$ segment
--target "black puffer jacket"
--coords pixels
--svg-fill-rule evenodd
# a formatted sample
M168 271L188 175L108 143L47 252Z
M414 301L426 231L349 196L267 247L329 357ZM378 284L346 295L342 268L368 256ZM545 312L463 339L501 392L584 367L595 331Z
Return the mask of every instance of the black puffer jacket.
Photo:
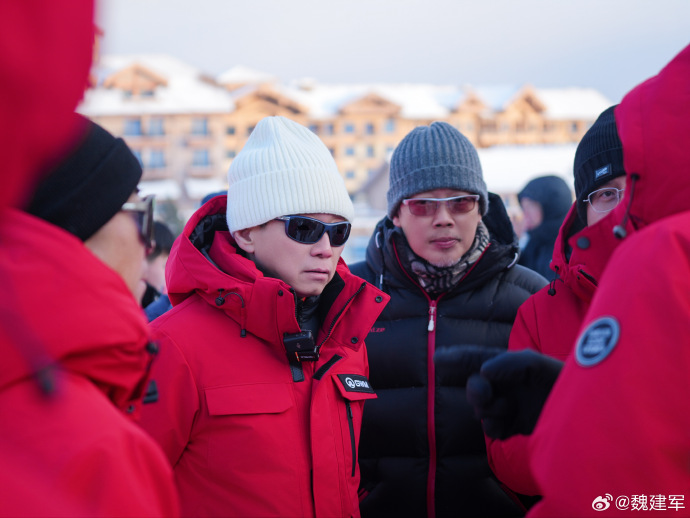
M431 301L423 289L404 272L396 257L392 237L396 228L387 216L378 224L367 250L366 261L352 265L351 270L391 295L391 300L367 337L371 381L379 399L368 401L365 406L360 445L360 463L364 496L361 505L362 516L474 516L519 516L522 511L500 488L487 463L483 433L465 397L464 386L453 386L436 375L432 358L436 348L453 344L472 344L506 348L511 328L519 305L546 284L546 280L534 272L515 264L518 250L515 235L500 198L491 193L489 213L483 219L491 234L491 244L467 275L454 289Z

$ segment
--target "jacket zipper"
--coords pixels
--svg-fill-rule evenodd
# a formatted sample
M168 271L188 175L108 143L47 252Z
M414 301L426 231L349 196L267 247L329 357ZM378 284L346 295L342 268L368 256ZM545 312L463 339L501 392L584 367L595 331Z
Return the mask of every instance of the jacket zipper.
M354 477L356 473L357 454L355 436L353 416L351 405L349 400L345 400L349 430L351 443L352 455L352 469L351 476Z
M427 514L428 518L435 518L435 477L437 468L435 426L435 366L433 362L435 347L436 311L438 299L434 300L429 300L429 313L427 353L428 371L427 404L427 427L429 450L429 469L427 481Z

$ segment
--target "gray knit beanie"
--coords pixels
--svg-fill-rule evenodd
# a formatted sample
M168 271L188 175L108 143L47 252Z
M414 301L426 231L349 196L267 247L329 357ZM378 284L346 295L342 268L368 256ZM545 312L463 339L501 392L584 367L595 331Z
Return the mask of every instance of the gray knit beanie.
M400 143L393 153L390 166L390 185L387 195L389 217L394 218L402 200L421 192L437 189L456 189L480 195L480 214L485 215L488 209L488 194L477 152L469 140L450 124L443 122L435 122L428 126L420 126L411 131Z

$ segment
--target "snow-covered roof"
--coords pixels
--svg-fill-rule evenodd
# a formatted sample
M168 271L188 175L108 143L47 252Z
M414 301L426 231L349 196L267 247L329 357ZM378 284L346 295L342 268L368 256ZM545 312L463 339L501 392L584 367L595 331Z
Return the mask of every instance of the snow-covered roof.
M234 104L230 95L226 90L204 79L201 72L195 68L171 56L163 54L136 54L132 55L103 55L94 70L97 80L97 87L87 91L78 111L86 116L197 113L209 113L228 112L234 110ZM167 84L157 86L153 96L128 96L124 91L114 88L108 89L103 86L103 81L112 75L135 65L139 65L163 78Z
M155 195L157 199L164 200L176 200L180 198L181 194L180 186L176 180L160 180L154 181L143 181L138 184L139 194L142 196Z
M368 84L330 84L311 82L305 87L300 81L279 87L281 93L309 108L310 115L316 118L327 118L332 117L344 106L359 99L371 94L377 95L401 107L401 117L413 119L435 119L447 117L450 111L456 107L465 95L463 88L456 86L433 85L427 84L382 84L378 83Z
M103 55L94 70L99 86L87 91L79 110L87 116L230 112L234 110L234 99L240 98L263 84L268 83L279 93L305 107L313 119L333 118L342 107L370 94L375 94L401 107L400 116L410 119L425 120L445 119L472 91L492 111L503 111L522 89L513 85L442 85L401 83L339 84L320 83L313 79L304 79L285 84L278 82L275 76L240 65L234 67L219 75L216 83L203 77L202 73L190 65L166 54L136 54L132 55ZM546 117L553 119L593 120L612 103L604 96L592 88L534 88L535 95L546 107ZM120 89L103 87L103 80L136 64L149 70L164 80L167 84L157 86L153 96L128 96ZM246 83L245 87L231 93L221 86L222 83Z
M201 199L206 195L220 191L227 190L227 182L225 179L215 178L206 179L191 178L184 180L184 186L189 197L193 199Z
M509 103L513 100L520 90L519 87L512 85L481 85L479 86L473 86L469 87L481 101L485 103L490 110L501 111L505 109Z
M553 119L597 120L598 115L613 104L609 99L595 89L589 88L569 87L571 88L539 88L535 89L537 97L543 102L546 107L546 117Z
M277 77L268 73L260 71L241 65L237 65L224 72L217 76L216 81L221 84L243 83L248 84L252 84L270 82L275 82Z
M483 171L483 175L489 191L500 193L517 193L533 178L546 175L554 175L562 177L569 186L573 186L573 163L577 144L565 144L563 145L507 146L496 146L478 149L479 156Z

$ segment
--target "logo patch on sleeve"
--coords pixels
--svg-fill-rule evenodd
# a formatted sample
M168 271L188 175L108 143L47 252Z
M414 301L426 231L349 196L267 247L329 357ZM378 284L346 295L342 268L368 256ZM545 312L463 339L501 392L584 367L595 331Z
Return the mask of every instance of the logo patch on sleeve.
M375 393L367 378L361 375L349 374L338 374L337 376L346 392L357 392L374 394Z
M582 334L578 340L575 351L575 358L578 364L584 367L596 365L606 358L612 351L617 344L620 334L620 326L616 319L612 317L603 317L592 322Z

